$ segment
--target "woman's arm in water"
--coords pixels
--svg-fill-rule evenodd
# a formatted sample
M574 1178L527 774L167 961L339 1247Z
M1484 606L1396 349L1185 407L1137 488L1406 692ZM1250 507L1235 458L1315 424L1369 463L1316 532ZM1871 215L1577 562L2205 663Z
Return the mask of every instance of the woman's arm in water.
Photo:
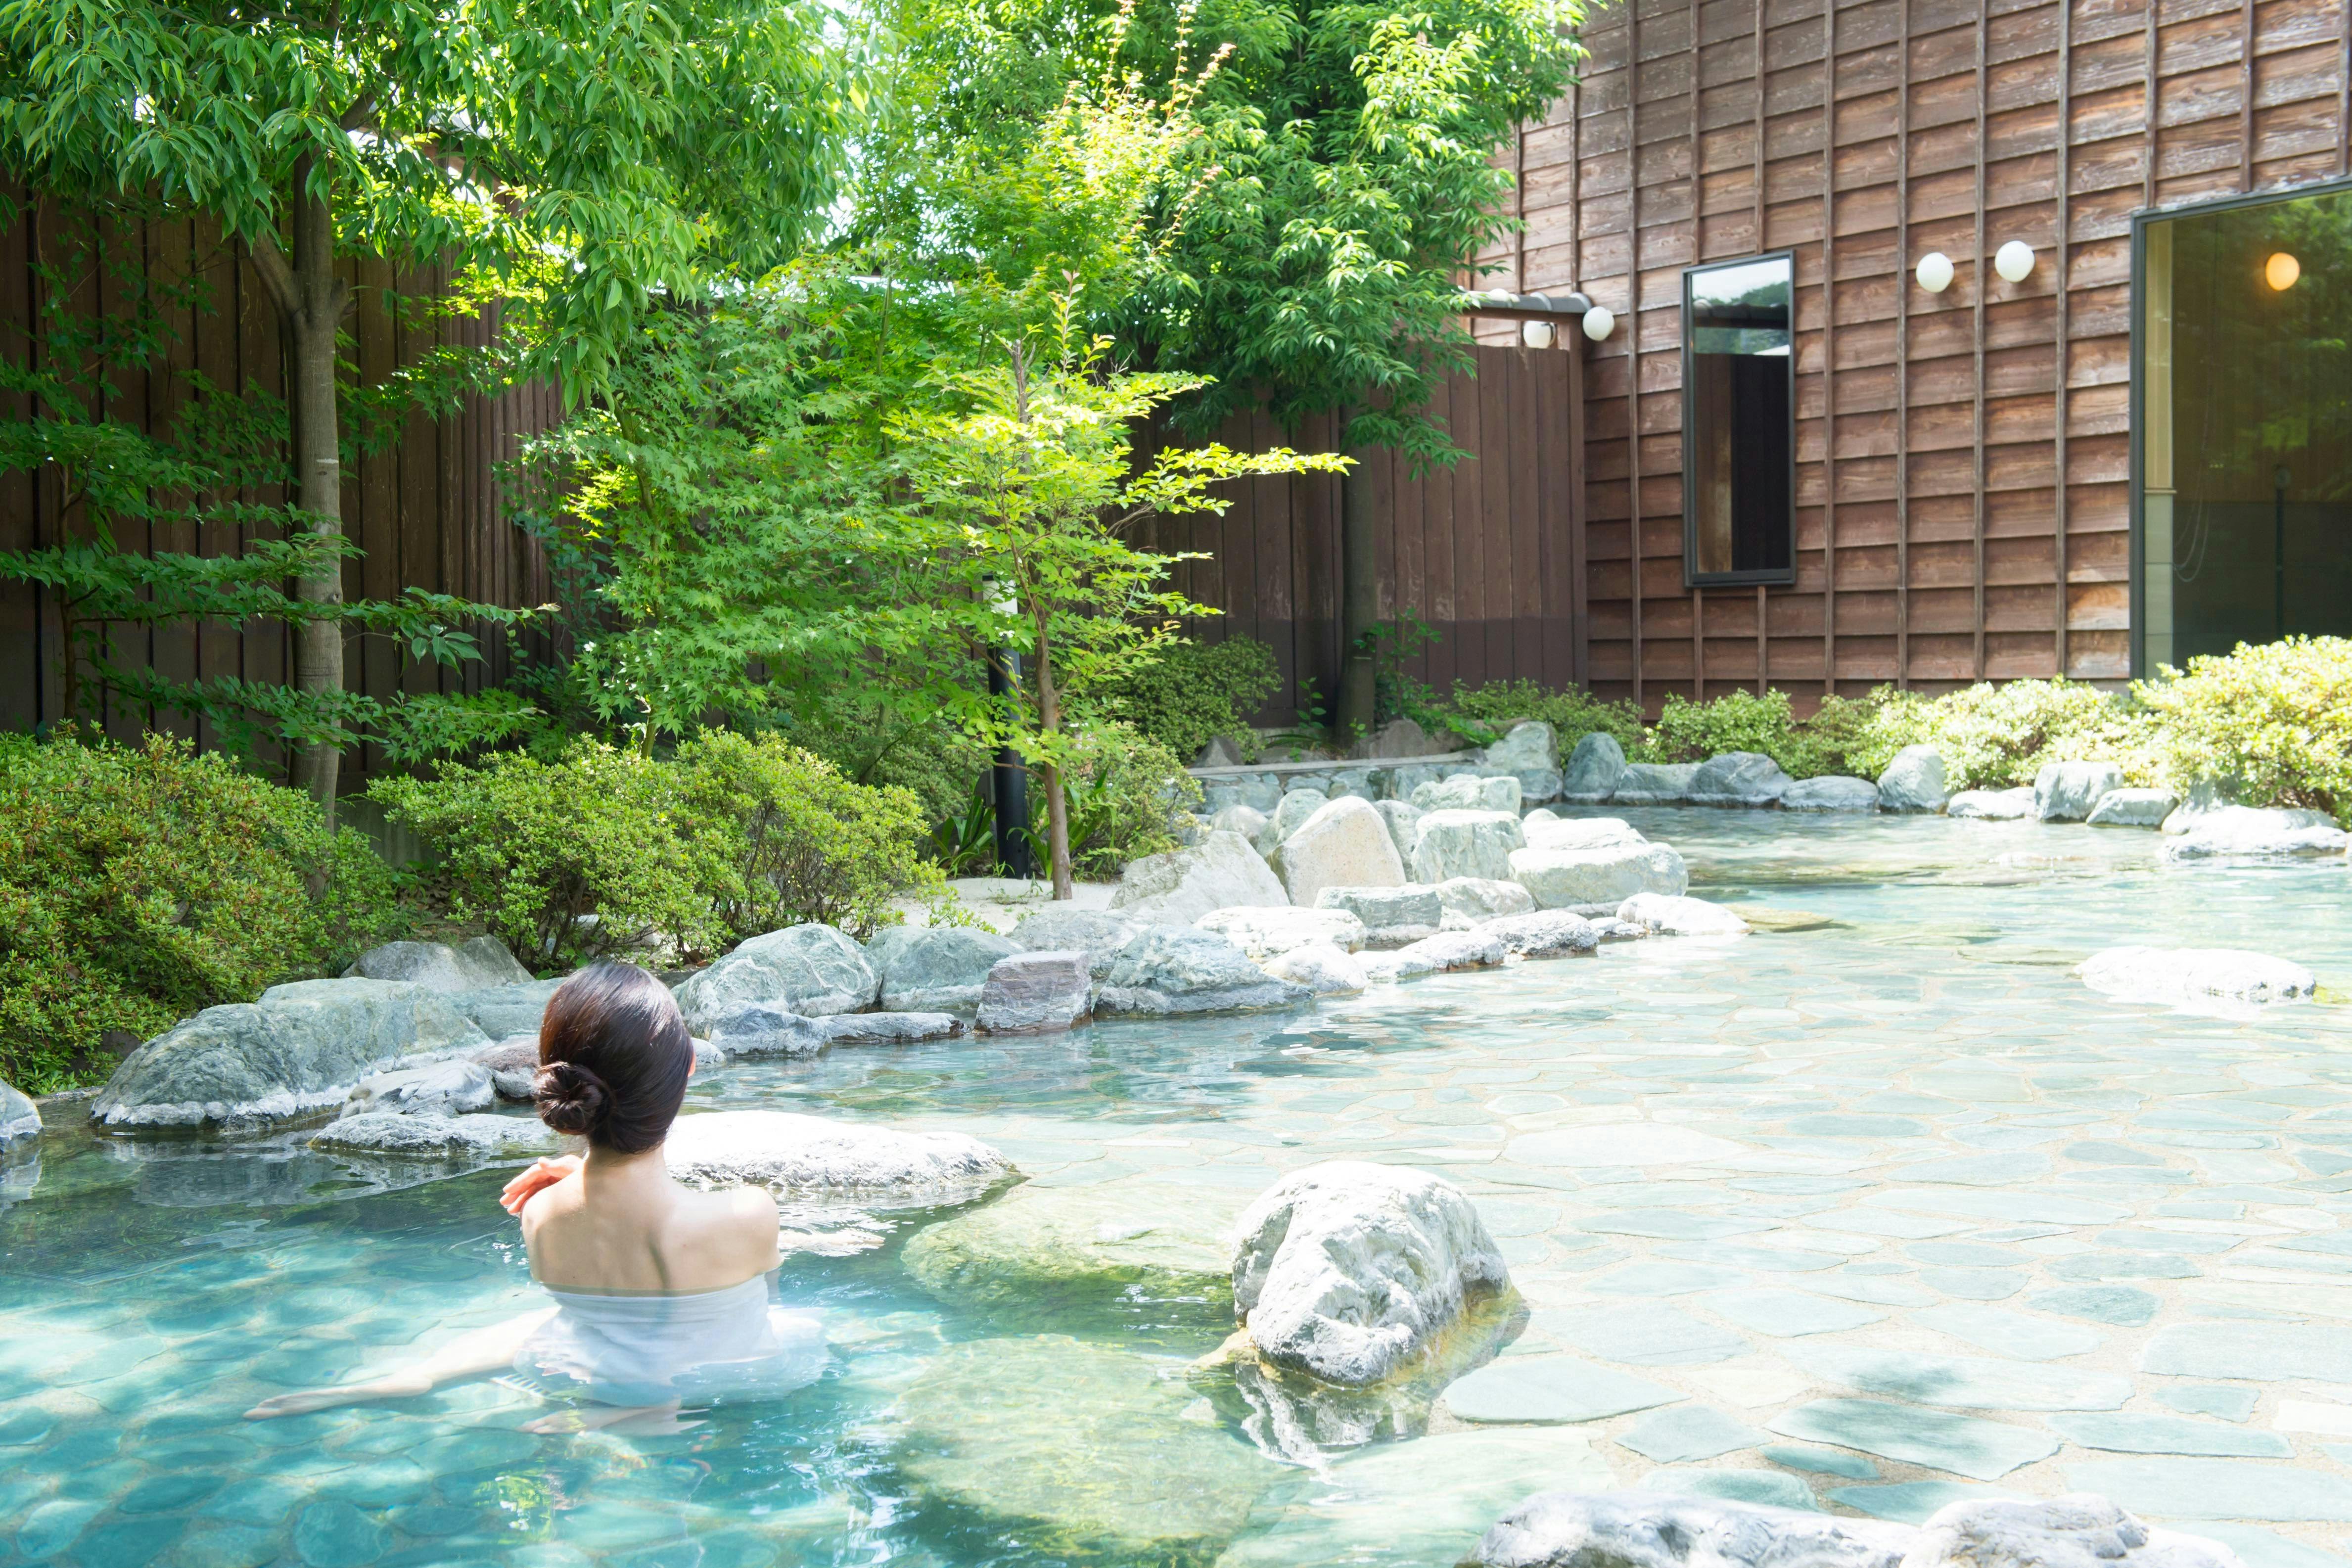
M553 1315L554 1308L530 1313L466 1334L423 1360L366 1382L299 1391L267 1399L245 1413L247 1420L268 1419L365 1402L416 1396L446 1384L507 1368L529 1335Z

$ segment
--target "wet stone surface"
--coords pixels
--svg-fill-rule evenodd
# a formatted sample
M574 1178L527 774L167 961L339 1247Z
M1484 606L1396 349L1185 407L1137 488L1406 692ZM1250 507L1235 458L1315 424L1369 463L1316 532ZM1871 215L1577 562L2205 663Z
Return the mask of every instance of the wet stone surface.
M729 1063L695 1079L690 1110L767 1109L982 1138L1026 1178L1004 1207L795 1211L794 1234L879 1242L794 1252L778 1284L786 1304L823 1314L835 1354L825 1377L777 1404L716 1407L682 1430L533 1434L542 1399L497 1381L268 1424L238 1419L258 1397L389 1365L534 1305L516 1233L491 1200L511 1164L310 1151L307 1127L254 1137L98 1137L52 1119L32 1163L12 1152L0 1206L0 1563L755 1564L1454 1563L1504 1508L1557 1485L1644 1489L1916 1521L1959 1497L2102 1490L2143 1517L2224 1539L2253 1568L2341 1568L2352 1545L2352 878L2341 865L2159 864L2155 834L2034 823L1610 808L1687 859L1695 895L1740 908L1749 937L1605 942L1594 955L1422 979L1278 1015L1097 1022L1065 1035L977 1037ZM1213 1231L1290 1170L1335 1158L1430 1167L1465 1188L1510 1267L1517 1303L1499 1351L1404 1422L1213 1362L1228 1325ZM2100 947L2192 944L2218 933L2316 972L2318 1001L2230 1016L2103 999L2069 971Z

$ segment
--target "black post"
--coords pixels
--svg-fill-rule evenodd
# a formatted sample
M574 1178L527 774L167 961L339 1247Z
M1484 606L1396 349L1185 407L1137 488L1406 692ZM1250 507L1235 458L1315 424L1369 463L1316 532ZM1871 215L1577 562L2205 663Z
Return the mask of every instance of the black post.
M1006 875L1027 879L1034 874L1028 835L1029 816L1025 768L1017 751L1008 744L998 751L992 771L992 786L995 809L995 845L999 864ZM997 702L1017 700L1019 675L1018 654L1008 648L991 649L986 661L990 694Z
M2275 638L2282 641L2287 633L2286 605L2286 549L2285 510L2287 488L2292 476L2287 465L2280 464L2274 469L2274 600Z

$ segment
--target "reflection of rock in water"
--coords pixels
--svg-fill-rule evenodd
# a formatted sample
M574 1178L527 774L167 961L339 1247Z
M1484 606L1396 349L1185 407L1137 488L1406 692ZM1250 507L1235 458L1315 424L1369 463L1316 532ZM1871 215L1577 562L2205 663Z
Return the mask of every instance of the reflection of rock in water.
M115 1137L100 1141L108 1159L137 1167L133 1195L142 1204L161 1207L275 1206L388 1193L465 1174L493 1162L479 1160L448 1161L324 1155L299 1147L299 1133L242 1144L208 1137Z
M1234 1359L1225 1370L1205 1364L1196 1377L1208 1386L1212 1397L1264 1452L1285 1462L1315 1465L1332 1456L1372 1442L1421 1436L1427 1431L1432 1406L1447 1385L1491 1360L1525 1328L1528 1312L1516 1291L1475 1294L1460 1318L1419 1357L1385 1381L1363 1387L1341 1387L1257 1360L1243 1335L1227 1343Z
M40 1181L41 1170L37 1144L29 1142L0 1154L0 1212L16 1203L29 1198Z

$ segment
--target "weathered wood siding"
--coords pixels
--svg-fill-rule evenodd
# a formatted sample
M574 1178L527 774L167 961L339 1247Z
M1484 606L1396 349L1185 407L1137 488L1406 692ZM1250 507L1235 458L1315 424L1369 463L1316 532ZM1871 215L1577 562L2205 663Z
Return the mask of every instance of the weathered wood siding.
M1475 351L1475 375L1450 377L1432 406L1467 458L1419 478L1385 454L1374 458L1380 614L1391 622L1409 610L1436 631L1436 640L1404 668L1442 692L1454 684L1525 678L1559 688L1586 679L1580 605L1583 595L1572 413L1580 367L1567 353L1483 345ZM1237 482L1225 515L1157 519L1139 537L1155 549L1208 552L1210 558L1180 565L1175 584L1191 597L1225 612L1190 628L1204 642L1244 634L1273 645L1286 682L1261 721L1286 723L1298 714L1302 685L1310 685L1328 707L1339 677L1339 479L1330 475ZM1232 421L1216 437L1235 449L1328 450L1333 435L1326 419L1286 434L1263 414Z
M1809 699L1891 682L1934 690L1980 679L2067 675L2109 680L2129 674L2129 228L2133 213L2333 177L2347 173L2351 0L1618 0L1590 17L1583 81L1511 151L1528 230L1494 252L1488 281L1535 290L1579 288L1620 315L1616 334L1583 353L1591 684L1654 708L1665 694L1779 685ZM1799 578L1791 588L1690 591L1683 586L1679 303L1684 267L1785 247L1798 258ZM1990 272L1991 252L2013 237L2035 247L2035 270L2013 286ZM1958 277L1941 296L1919 289L1910 268L1931 249L1951 257ZM1510 342L1516 324L1488 322L1481 339Z
M346 565L345 595L390 599L412 585L513 607L550 598L545 563L535 543L505 521L494 466L515 456L520 437L552 424L561 411L551 390L530 386L495 399L469 398L460 413L443 420L413 414L398 444L347 468L342 500L344 529L366 553ZM131 377L121 405L154 429L172 418L194 371L223 388L254 384L282 397L286 374L276 316L249 262L201 223L157 222L109 236L107 244L134 247L147 275L181 277L194 268L206 279L213 309L182 317L165 370ZM271 682L290 678L291 633L271 623L239 627L216 625L119 629L115 658L177 678L231 675ZM62 632L51 596L26 584L0 582L0 727L22 730L62 717ZM360 378L376 382L442 342L482 343L491 328L488 320L402 323L385 307L385 291L425 295L443 280L369 261L345 264L357 288L358 308L350 321ZM57 213L5 193L15 211L0 239L0 350L20 364L37 350L29 333L42 313L38 261L63 265ZM383 637L356 638L347 652L348 686L381 699L400 690L473 689L507 673L503 639L485 638L486 661L458 670L411 668L403 678L394 650ZM23 472L0 478L0 550L54 544L64 529L85 537L86 519L62 516L55 470L37 483ZM212 744L218 739L190 715L109 702L102 718L108 733L128 741L146 728ZM117 542L128 549L234 552L240 542L215 529L198 542L184 528ZM90 282L74 309L84 315L121 309L108 284ZM346 782L360 782L382 759L369 747L346 758ZM275 489L254 499L279 501Z

